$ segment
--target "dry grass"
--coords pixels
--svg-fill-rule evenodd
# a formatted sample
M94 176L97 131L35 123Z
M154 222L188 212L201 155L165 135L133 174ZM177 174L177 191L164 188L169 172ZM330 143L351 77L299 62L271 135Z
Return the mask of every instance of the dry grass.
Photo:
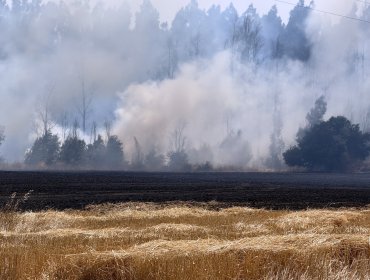
M95 205L83 211L49 211L34 213L19 213L12 211L3 211L0 216L0 279L82 279L86 280L103 279L332 279L370 279L370 210L364 209L289 211L272 211L243 208L233 208L214 210L210 205L192 206L181 204L166 205L144 204Z

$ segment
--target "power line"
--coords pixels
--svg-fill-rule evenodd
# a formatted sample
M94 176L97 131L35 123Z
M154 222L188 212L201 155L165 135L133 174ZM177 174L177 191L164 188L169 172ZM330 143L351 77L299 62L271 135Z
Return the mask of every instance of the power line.
M307 6L300 6L299 4L300 7L308 9L314 11L330 15L340 17L351 20L360 21L360 22L369 23L370 25L370 21L364 19L348 16L340 14L339 14L332 12L321 10ZM276 0L274 1L278 2L294 6L297 6L297 4L281 0Z

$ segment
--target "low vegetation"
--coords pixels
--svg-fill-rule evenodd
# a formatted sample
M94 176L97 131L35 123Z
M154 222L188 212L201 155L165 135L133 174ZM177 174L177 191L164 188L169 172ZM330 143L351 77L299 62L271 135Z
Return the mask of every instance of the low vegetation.
M287 165L293 167L300 167L307 171L334 172L340 172L357 171L365 168L364 161L370 156L370 134L366 128L363 132L359 125L351 123L351 121L342 116L332 117L328 120L324 122L324 116L326 112L327 106L324 96L322 96L316 100L315 105L306 116L306 127L299 129L296 137L297 145L290 148L282 154Z
M344 117L332 117L327 121L323 121L313 127L304 133L303 137L298 140L298 145L289 149L284 154L284 158L287 164L291 166L300 166L312 171L327 171L331 172L336 171L344 172L347 171L358 170L362 163L370 154L370 134L361 132L359 125L353 125L349 120Z
M31 212L3 211L0 217L0 279L174 279L370 279L370 209L310 210L297 212L242 208L221 208L218 203L200 204L191 204L177 203L164 205L131 203L127 204L91 206L82 211L72 210L61 212L51 210L40 212Z

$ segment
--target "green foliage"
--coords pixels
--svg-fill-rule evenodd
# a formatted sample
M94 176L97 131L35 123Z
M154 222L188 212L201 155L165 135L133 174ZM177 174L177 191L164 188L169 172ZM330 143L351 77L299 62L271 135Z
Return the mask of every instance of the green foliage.
M305 132L304 136L298 140L298 145L289 149L284 154L285 162L290 166L294 166L303 167L309 170L324 171L347 171L351 170L357 165L367 158L370 154L370 134L361 132L358 125L354 125L344 117L340 116L338 117L333 117L327 121L322 122L313 126Z
M285 29L282 34L281 39L283 46L285 55L293 59L304 61L308 61L311 55L311 51L312 45L310 41L305 32L306 28L306 22L310 14L309 6L305 6L305 0L299 0L299 1L292 11L290 13L290 17Z
M110 136L107 143L106 148L106 163L107 167L112 168L119 168L123 166L124 160L123 145L120 141L117 136Z
M87 162L88 166L96 168L99 168L104 167L105 160L106 154L106 147L102 138L99 134L98 137L94 142L93 144L88 145L87 150Z
M85 158L86 149L86 145L85 141L80 139L77 137L70 137L63 143L60 154L60 159L64 164L78 166L82 165Z
M57 135L53 135L49 130L43 136L36 139L31 149L26 155L25 163L29 165L34 165L32 166L40 165L51 166L57 162L60 149L60 144L59 139Z
M124 166L124 158L123 145L119 140L117 136L110 136L106 145L100 135L92 144L86 145L85 141L78 138L77 134L74 134L66 139L61 147L57 136L49 132L37 139L26 156L25 163L31 165L41 167L46 166L50 166L59 162L66 166L72 166L80 168L87 168L102 169L104 168L119 169Z

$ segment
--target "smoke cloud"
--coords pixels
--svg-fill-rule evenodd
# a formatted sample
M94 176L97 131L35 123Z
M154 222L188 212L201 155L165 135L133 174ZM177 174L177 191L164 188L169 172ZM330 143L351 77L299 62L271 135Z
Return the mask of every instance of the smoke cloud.
M245 169L267 169L266 161L270 158L272 135L282 139L285 149L295 143L295 135L299 128L305 126L305 117L317 98L324 95L328 103L327 116L344 115L368 130L370 125L369 72L369 23L341 18L328 21L328 16L296 6L296 13L308 13L306 18L292 16L285 26L273 8L268 15L258 15L251 6L233 22L236 11L233 7L214 7L206 12L193 1L180 11L170 25L160 24L160 15L149 1L144 1L133 19L130 7L124 4L107 7L80 2L69 5L50 2L42 4L36 0L18 7L13 0L13 8L0 4L0 27L3 33L0 39L0 90L1 94L0 125L5 127L6 140L0 148L2 156L9 161L22 161L25 153L35 139L41 111L46 108L50 111L53 130L60 136L64 119L70 128L75 119L79 121L81 136L88 140L93 122L97 122L101 134L105 120L113 122L113 131L123 141L128 160L135 151L134 136L146 154L154 148L166 155L171 149L173 131L180 127L184 128L186 150L192 163L210 162L217 166L235 165ZM316 8L346 14L355 17L369 19L370 10L351 1L336 2L327 1ZM261 44L237 45L233 31L237 25L244 24L247 17L258 27ZM89 98L87 124L83 132L80 112L83 93ZM308 52L302 55L299 51L306 48Z

